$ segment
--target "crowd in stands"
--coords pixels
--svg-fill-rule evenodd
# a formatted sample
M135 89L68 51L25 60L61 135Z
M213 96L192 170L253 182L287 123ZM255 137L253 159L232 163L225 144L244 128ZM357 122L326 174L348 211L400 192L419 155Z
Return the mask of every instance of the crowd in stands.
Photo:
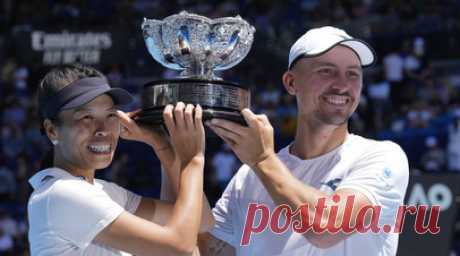
M211 17L234 16L239 14L256 28L255 41L249 55L236 67L218 74L225 79L248 85L252 92L252 108L255 112L267 114L276 131L277 149L286 146L294 136L296 124L296 99L286 93L281 83L281 76L286 67L289 47L308 28L325 25L333 25L345 29L352 35L368 41L376 50L379 59L376 65L366 70L362 98L357 111L350 119L350 128L354 133L378 139L393 140L402 146L409 158L411 170L414 174L460 172L460 52L457 47L460 43L460 1L450 0L344 0L288 0L284 1L264 0L177 0L92 0L88 1L68 0L5 0L0 3L0 245L0 255L27 255L27 202L31 189L27 179L40 168L40 160L51 147L50 141L40 132L35 92L39 79L50 68L37 63L26 63L19 58L20 50L9 40L17 33L36 29L55 30L67 29L86 30L105 28L112 30L126 31L126 40L131 42L130 57L117 63L97 66L104 71L112 85L127 88L139 99L143 81L174 77L176 73L165 69L150 57L143 43L140 27L143 17L160 19L183 10ZM161 184L159 163L148 146L133 142L121 142L112 166L99 173L99 177L111 180L142 195L158 196ZM215 202L241 163L218 138L211 138L207 144L206 189L211 203Z

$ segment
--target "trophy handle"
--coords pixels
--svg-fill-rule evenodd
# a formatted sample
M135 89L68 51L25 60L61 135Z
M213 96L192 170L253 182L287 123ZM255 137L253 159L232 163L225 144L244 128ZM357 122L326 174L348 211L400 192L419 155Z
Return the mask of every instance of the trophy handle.
M151 56L158 62L167 68L178 70L183 70L185 68L175 63L172 55L168 48L164 44L162 37L163 33L163 27L164 22L159 20L151 19L144 18L141 28L143 32L145 42L148 50Z
M236 46L240 39L239 35L240 31L238 30L232 34L232 35L230 39L229 44L225 50L224 51L224 52L220 57L221 60L225 60L235 49Z

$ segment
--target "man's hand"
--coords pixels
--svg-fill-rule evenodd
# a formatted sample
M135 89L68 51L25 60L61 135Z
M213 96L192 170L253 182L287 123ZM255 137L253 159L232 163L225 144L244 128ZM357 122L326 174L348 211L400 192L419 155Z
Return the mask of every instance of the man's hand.
M228 144L242 162L254 167L263 160L275 155L274 148L274 134L273 129L266 115L255 115L250 109L243 109L241 112L249 127L242 126L236 123L220 119L214 119L206 123L212 130Z

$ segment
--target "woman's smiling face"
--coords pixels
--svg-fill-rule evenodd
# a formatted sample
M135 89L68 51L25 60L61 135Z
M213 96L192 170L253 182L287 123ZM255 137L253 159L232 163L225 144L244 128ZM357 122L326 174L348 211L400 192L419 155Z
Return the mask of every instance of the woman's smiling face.
M118 141L120 133L120 124L112 98L105 94L97 97L93 100L77 108L68 110L64 110L59 113L59 123L56 128L56 137L58 142L55 148L55 157L56 163L73 170L85 171L105 168L111 164Z

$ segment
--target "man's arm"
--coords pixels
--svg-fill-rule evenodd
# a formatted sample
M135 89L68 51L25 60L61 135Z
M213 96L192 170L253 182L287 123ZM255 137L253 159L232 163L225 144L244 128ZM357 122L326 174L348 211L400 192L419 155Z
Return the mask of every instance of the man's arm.
M338 189L334 194L330 195L313 187L303 183L293 176L290 171L280 160L275 154L259 163L254 168L256 173L277 205L286 204L294 210L304 205L308 205L308 210L309 222L322 227L326 227L329 220L329 214L332 206L338 206L337 217L335 223L335 227L341 227L343 217L347 211L345 205L349 196L354 196L354 201L350 217L350 226L354 227L360 209L366 206L372 205L369 199L360 192L353 189ZM354 233L340 233L332 234L327 232L321 233L317 233L310 230L303 234L311 243L320 248L328 248L338 243ZM320 219L314 220L316 207L319 199L325 199L325 204L324 212ZM333 200L334 196L339 197L338 201ZM366 223L369 223L369 216L367 216Z
M200 234L198 240L198 245L200 250L200 254L203 256L232 256L236 255L235 248L229 244L215 237L209 233L203 233L205 234Z
M242 162L246 163L255 171L276 204L288 204L294 211L303 205L308 205L310 223L314 222L315 207L320 199L325 199L325 205L324 213L314 224L324 228L328 222L329 211L332 205L338 205L337 220L336 224L341 224L337 221L341 221L345 213L345 205L347 196L354 196L355 198L351 214L352 223L356 218L360 209L371 204L370 200L364 195L356 190L350 189L339 190L333 195L329 195L322 191L308 185L304 184L292 175L290 170L281 162L274 152L273 129L265 115L255 115L246 108L242 113L249 127L242 126L235 123L224 120L215 120L210 124L206 124L229 145ZM320 233L316 233L311 230L303 234L309 241L316 246L322 248L330 247L346 238L349 234L340 233L334 234L326 232ZM332 201L334 195L339 196L340 200L337 202Z

